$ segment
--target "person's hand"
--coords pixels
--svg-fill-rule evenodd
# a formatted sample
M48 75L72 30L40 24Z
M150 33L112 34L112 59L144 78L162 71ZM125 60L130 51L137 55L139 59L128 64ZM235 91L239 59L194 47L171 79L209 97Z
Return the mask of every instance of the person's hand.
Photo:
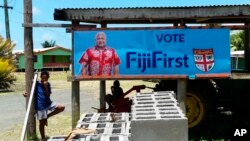
M48 85L48 81L44 81L43 83L44 85Z
M27 97L29 94L26 92L24 92L23 95L25 97Z
M43 85L46 86L48 86L48 81L43 81Z

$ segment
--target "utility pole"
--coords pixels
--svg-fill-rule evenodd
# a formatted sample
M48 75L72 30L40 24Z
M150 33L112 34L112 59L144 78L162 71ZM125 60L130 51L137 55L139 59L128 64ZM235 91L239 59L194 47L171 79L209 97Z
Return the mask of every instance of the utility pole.
M6 39L9 40L11 40L10 33L9 20L8 9L13 9L13 7L9 7L7 1L8 0L4 0L4 6L0 6L2 8L4 8L5 20L6 35Z
M32 27L28 27L24 26L24 46L25 64L25 81L26 86L25 88L27 92L31 92L32 85L32 81L34 76L34 71L33 52L33 31ZM29 116L28 121L27 130L27 134L28 140L35 140L36 138L36 121L35 117L34 100L33 101L31 107ZM24 0L24 25L28 24L32 24L32 0ZM30 97L26 99L26 105L28 105L28 100Z

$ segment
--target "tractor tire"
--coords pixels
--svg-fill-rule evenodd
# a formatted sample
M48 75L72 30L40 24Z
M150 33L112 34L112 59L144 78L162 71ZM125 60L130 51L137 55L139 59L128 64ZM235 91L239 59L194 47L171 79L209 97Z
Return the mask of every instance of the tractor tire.
M197 137L201 135L204 135L216 114L216 93L215 89L211 83L210 85L210 82L206 80L198 80L196 81L191 81L188 84L186 98L186 115L188 119L189 132L189 136L192 137Z

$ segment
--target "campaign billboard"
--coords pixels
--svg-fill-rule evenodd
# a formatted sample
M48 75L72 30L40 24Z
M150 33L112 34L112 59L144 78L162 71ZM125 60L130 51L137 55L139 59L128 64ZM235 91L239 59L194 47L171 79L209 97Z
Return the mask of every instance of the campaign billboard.
M99 78L107 77L105 78L112 77L120 78L124 77L131 78L139 76L142 77L158 77L156 78L167 76L187 76L187 77L199 75L210 76L224 74L230 74L230 34L229 29L136 29L138 30L130 29L110 29L108 30L102 30L74 31L73 34L73 57L74 55L73 62L73 74L76 78L93 77Z

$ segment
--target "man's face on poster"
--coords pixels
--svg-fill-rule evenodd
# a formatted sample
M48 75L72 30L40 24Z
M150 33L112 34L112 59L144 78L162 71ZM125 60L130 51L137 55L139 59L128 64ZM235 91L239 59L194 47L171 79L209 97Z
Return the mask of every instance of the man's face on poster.
M96 45L99 47L105 47L106 45L106 36L103 34L98 34L96 37Z

